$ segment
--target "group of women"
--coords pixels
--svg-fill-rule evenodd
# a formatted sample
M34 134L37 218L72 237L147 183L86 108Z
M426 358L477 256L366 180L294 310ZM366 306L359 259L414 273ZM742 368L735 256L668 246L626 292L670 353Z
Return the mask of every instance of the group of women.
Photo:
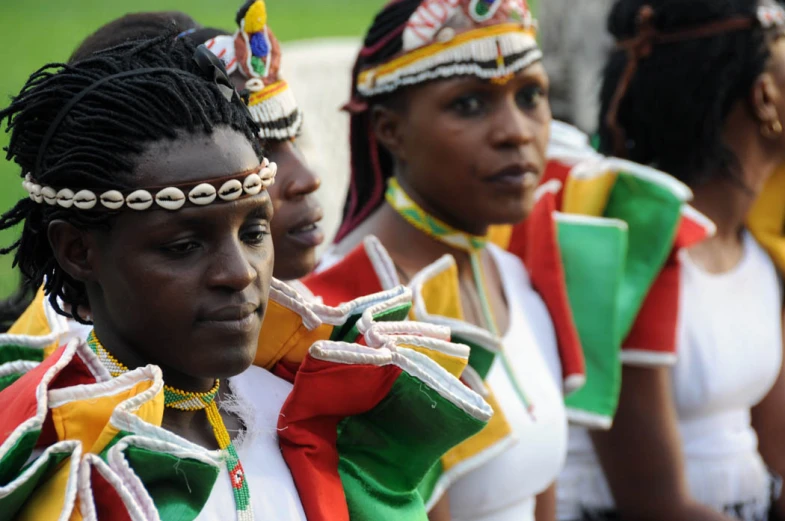
M761 520L785 518L780 476L785 476L785 375L782 370L782 273L785 268L785 10L774 0L617 0L607 22L617 45L604 68L596 151L582 133L552 119L535 20L525 0L391 0L371 22L352 73L353 87L344 109L350 113L351 183L337 240L317 263L322 211L313 195L321 183L295 145L304 116L281 72L282 54L263 0L249 0L238 10L234 31L205 28L183 13L138 13L111 22L86 39L67 63L38 69L0 115L12 136L7 150L29 195L0 217L0 229L22 225L21 238L7 249L36 295L0 342L0 517L5 519L286 520L578 521L583 520Z

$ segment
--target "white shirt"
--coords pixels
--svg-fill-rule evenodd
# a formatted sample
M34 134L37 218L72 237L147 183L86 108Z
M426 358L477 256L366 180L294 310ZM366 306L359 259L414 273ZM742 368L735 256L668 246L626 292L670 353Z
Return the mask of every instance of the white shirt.
M723 274L708 274L693 262L686 251L681 252L682 269L677 348L678 360L672 371L672 390L677 413L690 490L695 499L719 511L728 511L732 505L745 504L742 519L759 519L769 504L769 475L758 451L758 440L750 420L750 410L766 396L776 380L782 363L781 294L778 276L771 260L748 232L744 234L744 256L735 268ZM559 481L559 519L565 521L579 520L581 508L613 509L614 503L585 429L572 427L567 465Z
M222 402L221 407L231 411L243 420L246 429L234 443L247 478L255 520L307 521L289 469L284 460L278 443L277 424L281 409L292 388L291 384L261 368L253 366L240 375L228 380L235 402L228 405ZM224 466L221 470L211 496L196 521L235 520L235 502L228 470Z
M556 479L564 463L567 444L567 422L561 387L561 367L553 324L545 304L532 287L524 267L517 257L492 245L489 249L499 269L509 309L509 327L503 338L504 349L511 366L534 408L533 417L526 411L508 376L501 358L497 357L486 380L500 404L517 439L515 444L482 466L459 479L449 490L449 501L454 521L534 521L535 496L547 489Z

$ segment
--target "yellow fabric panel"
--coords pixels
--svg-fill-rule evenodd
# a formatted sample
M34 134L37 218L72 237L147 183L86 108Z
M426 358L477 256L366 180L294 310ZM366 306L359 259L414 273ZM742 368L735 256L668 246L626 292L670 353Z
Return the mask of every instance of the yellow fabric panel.
M140 394L151 387L153 381L142 381L131 388L113 395L93 399L77 400L52 409L51 413L54 426L60 440L79 440L87 452L100 453L106 446L119 432L109 424L112 413L120 403ZM162 390L154 399L143 404L135 414L151 425L161 426L164 408L164 398Z
M71 464L78 465L78 463L69 459L65 460L53 475L36 488L17 515L14 521L54 521L58 520L65 506L65 496ZM81 521L83 517L78 513L73 513L70 520ZM73 483L74 488L77 483Z
M487 237L490 242L505 250L507 250L509 246L513 230L513 226L509 225L495 225L489 227Z
M781 165L767 182L765 186L748 215L747 222L748 228L756 239L770 255L781 274L785 274L785 165Z
M457 378L459 378L468 364L468 358L456 356L431 349L426 347L406 344L401 344L400 347L407 348L422 354L428 357Z
M464 315L462 310L457 266L453 263L449 268L444 270L425 282L421 289L421 294L428 313L432 315L436 315L460 320L464 320Z
M567 179L564 194L562 211L566 213L593 216L598 217L603 215L612 189L617 179L617 173L609 171L590 178L576 178L570 175Z
M303 324L301 316L294 311L273 300L269 300L259 339L256 356L254 364L269 370L282 360L297 363L301 362L315 341L329 339L333 330L332 326L324 324L309 332Z
M512 435L512 430L508 423L498 402L495 398L490 390L488 390L488 395L483 397L493 410L493 415L486 427L477 434L447 452L442 458L442 465L445 472L454 466L483 452L498 443Z
M24 312L11 327L8 332L10 334L21 335L44 336L48 335L52 332L44 311L46 303L46 299L42 285L37 292L34 299ZM55 341L44 348L44 356L45 358L52 354L59 346L59 342Z

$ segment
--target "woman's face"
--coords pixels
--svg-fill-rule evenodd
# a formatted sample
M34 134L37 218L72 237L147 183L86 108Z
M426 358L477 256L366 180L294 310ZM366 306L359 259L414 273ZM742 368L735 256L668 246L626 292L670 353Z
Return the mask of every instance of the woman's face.
M300 152L292 142L288 141L268 142L266 149L269 159L277 163L278 171L275 184L269 189L275 211L275 217L272 222L272 236L277 258L274 276L282 280L292 280L302 278L314 270L316 263L316 249L324 240L324 234L318 223L323 219L323 211L314 194L321 184L320 177L307 166Z
M239 374L252 363L266 306L274 259L270 228L273 209L269 194L263 191L259 195L200 207L188 205L177 211L151 210L138 212L123 211L113 221L110 230L89 232L87 253L91 274L86 283L97 334L107 346L125 346L143 363L152 363L162 366L169 383L195 378L211 379ZM218 129L211 135L187 136L155 144L146 151L135 173L134 182L143 187L174 185L234 175L258 166L260 161L245 137L233 130Z
M488 225L519 222L524 219L532 207L534 191L545 166L551 116L548 98L548 79L542 64L535 64L520 72L505 83L496 83L469 76L431 82L408 89L404 94L404 107L393 111L392 125L376 123L377 135L397 159L399 182L428 211L455 227L474 234L485 234Z

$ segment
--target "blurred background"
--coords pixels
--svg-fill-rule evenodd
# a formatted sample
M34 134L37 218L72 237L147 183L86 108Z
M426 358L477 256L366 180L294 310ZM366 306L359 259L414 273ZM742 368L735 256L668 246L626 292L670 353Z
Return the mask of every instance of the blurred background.
M374 15L387 0L266 0L271 27L284 47L282 74L289 82L305 115L303 133L298 142L311 165L324 179L318 195L325 209L324 228L330 239L338 224L348 181L348 117L338 110L348 98L352 65L362 37ZM5 106L10 96L16 94L33 71L48 63L66 60L80 42L102 25L129 12L179 10L187 13L203 25L234 30L234 13L243 0L138 0L128 3L117 0L0 0L0 106ZM597 93L601 68L611 44L605 30L605 18L613 0L528 0L539 21L539 38L545 58L544 63L551 79L551 104L555 118L577 125L584 131L592 132L595 126ZM0 159L0 210L5 211L23 195L17 166ZM9 256L0 256L0 299L10 295L19 281ZM0 248L11 245L19 232L0 233ZM4 127L0 133L0 146L6 146L7 137Z

